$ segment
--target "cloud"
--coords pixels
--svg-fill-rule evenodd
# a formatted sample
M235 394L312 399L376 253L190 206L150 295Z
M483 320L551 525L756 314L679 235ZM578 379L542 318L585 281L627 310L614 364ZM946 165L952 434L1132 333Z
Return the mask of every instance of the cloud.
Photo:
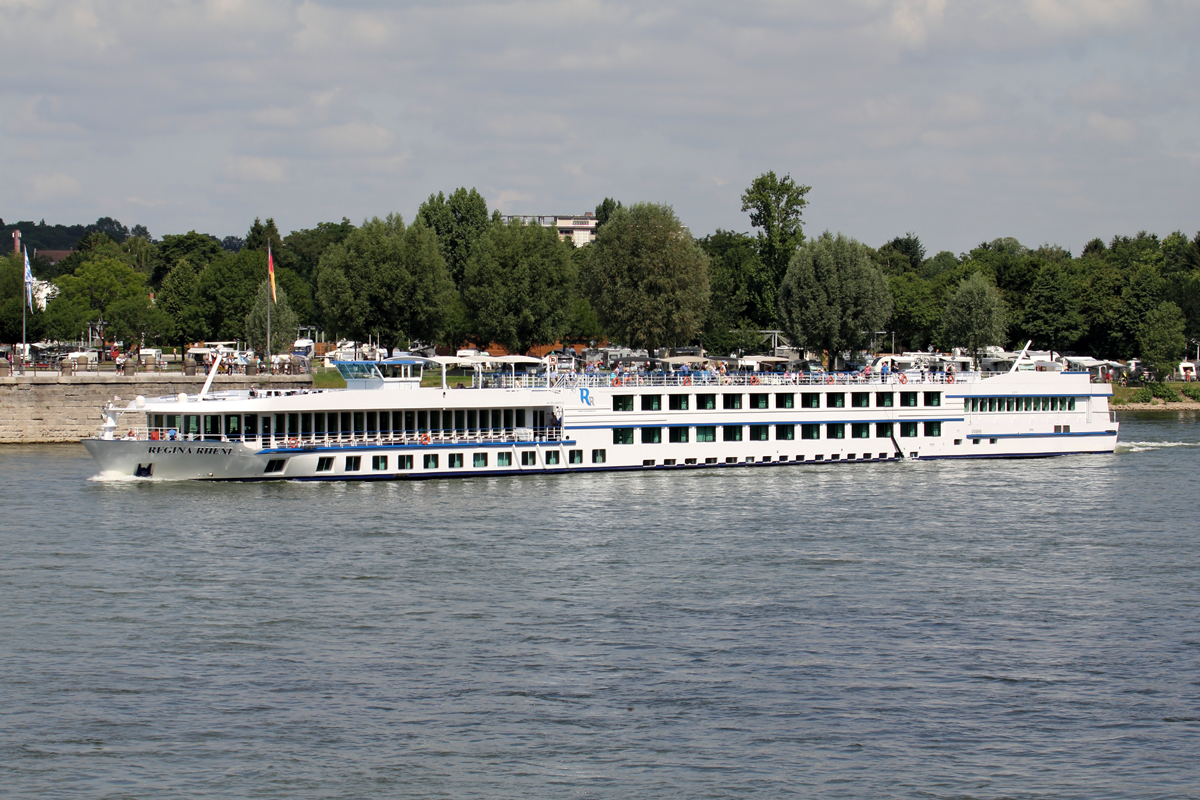
M75 197L82 193L82 187L80 181L74 177L60 172L47 175L39 174L33 176L29 179L27 197L32 202L37 203Z
M699 236L718 227L748 229L738 197L756 174L770 168L812 185L809 227L839 229L873 244L912 229L933 249L957 250L1000 235L1074 242L1097 227L1166 229L1194 224L1182 218L1198 199L1194 176L1200 104L1191 42L1200 37L1200 6L1180 0L845 0L751 0L733 5L712 0L668 0L649 6L629 0L527 0L426 3L365 0L222 0L146 4L123 0L0 0L0 96L11 111L3 126L9 180L0 185L0 205L46 204L44 215L64 222L113 214L108 197L157 231L242 232L254 217L274 216L284 228L401 211L408 219L428 193L464 186L488 187L487 198L507 212L539 214L588 210L603 198L668 201ZM1102 211L1074 211L1088 195L1121 197ZM74 189L46 182L53 176L74 176ZM172 202L141 205L121 198L172 198ZM1184 171L1194 179L1163 181Z

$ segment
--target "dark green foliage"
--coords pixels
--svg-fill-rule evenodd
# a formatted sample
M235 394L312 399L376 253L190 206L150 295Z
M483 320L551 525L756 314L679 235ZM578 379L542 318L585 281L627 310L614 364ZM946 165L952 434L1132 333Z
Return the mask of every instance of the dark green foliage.
M950 298L943 316L943 339L949 346L965 348L972 356L975 367L979 368L981 352L988 346L1005 344L1007 322L1007 311L1000 293L982 273L973 272L961 282Z
M1183 396L1195 402L1200 402L1200 386L1193 383L1184 385L1180 390Z
M459 187L448 198L441 192L430 196L418 209L417 216L426 226L434 231L439 241L447 271L457 288L461 286L465 272L465 268L475 244L485 232L489 223L488 210L484 199L475 188L469 190Z
M35 301L31 311L25 303L24 282L24 259L14 254L10 254L0 259L0 342L11 343L21 342L22 333L22 309L25 308L26 336L28 341L36 341L41 338L44 326L44 314Z
M742 211L750 211L751 226L759 229L759 257L771 275L771 285L777 287L782 283L796 249L804 240L801 218L803 209L807 204L805 197L812 187L798 184L788 175L778 178L772 170L757 177L742 195Z
M1128 402L1142 404L1147 404L1151 403L1155 396L1151 386L1142 386L1131 394Z
M479 344L498 343L513 353L524 353L535 345L552 344L567 333L571 290L575 283L575 269L569 245L559 240L555 229L515 221L510 223L493 222L474 246L463 276L462 296L468 310L472 335Z
M152 272L151 281L152 285L159 285L171 269L183 258L189 258L196 268L201 269L211 261L221 256L223 251L219 241L209 234L200 234L193 230L185 234L163 236L158 248L158 256Z
M918 236L910 231L902 237L897 237L890 242L891 247L896 251L906 257L910 269L917 270L921 267L925 259L925 249Z
M756 331L775 328L777 311L776 288L770 273L759 257L757 240L746 233L720 230L697 242L709 257L711 300L704 328L704 342L706 347L716 353L724 353L751 350L763 339Z
M1178 391L1161 381L1162 376L1160 376L1160 381L1147 384L1146 388L1150 390L1152 397L1161 399L1167 402L1180 402L1181 398Z
M1184 334L1185 322L1182 311L1174 303L1165 302L1148 311L1138 332L1137 342L1142 359L1155 373L1160 381L1176 370L1183 356L1186 345Z
M289 268L311 285L315 285L318 264L322 255L333 245L343 242L356 229L348 218L343 217L341 223L327 222L318 223L314 228L294 231L283 239L283 244L276 255L277 265ZM305 314L297 307L301 319L306 319ZM292 294L292 303L296 304L296 296Z
M1023 332L1031 337L1035 347L1062 352L1070 348L1087 332L1087 321L1081 310L1081 301L1079 289L1068 270L1056 262L1045 263L1040 271L1029 294L1022 326Z
M288 296L285 290L277 285L275 302L270 301L269 281L263 278L254 295L255 300L253 305L242 321L242 327L251 348L260 356L289 352L297 332L298 318L290 305ZM270 303L270 349L266 348L268 324L268 303Z
M606 224L616 210L623 207L622 203L611 198L606 197L595 209L595 214L597 221L597 230L605 224Z
M282 248L282 239L273 218L268 217L265 223L256 217L249 230L243 244L242 249L267 251L269 245L273 252L279 252Z
M710 292L708 258L668 206L646 203L641 203L616 210L588 249L589 299L606 331L618 342L631 347L652 349L689 343L700 334L708 308Z
M828 354L831 369L841 351L861 349L869 342L873 334L889 321L894 306L885 278L873 261L869 248L841 234L834 236L827 231L818 238L807 243L797 251L780 288L780 320L793 345Z

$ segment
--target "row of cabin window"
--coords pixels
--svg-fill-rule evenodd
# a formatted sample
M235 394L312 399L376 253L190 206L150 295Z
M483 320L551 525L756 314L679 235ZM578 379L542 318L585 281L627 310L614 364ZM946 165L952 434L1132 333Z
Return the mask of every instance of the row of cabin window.
M1063 411L1075 411L1077 397L974 397L967 399L967 410L972 413L996 412Z
M414 459L412 454L393 455L374 455L370 457L372 471L389 471L389 464L395 463L394 471L413 470ZM362 472L362 455L344 456L344 472ZM464 468L464 453L448 453L446 457L446 466L450 469ZM486 468L489 464L489 452L472 453L472 464L474 468ZM440 454L424 454L423 459L423 469L440 469ZM537 466L537 450L525 450L520 453L522 466ZM316 472L333 472L335 457L319 457ZM512 453L500 452L496 454L495 467L512 467ZM560 464L560 452L547 450L543 455L545 466L554 466ZM583 464L583 450L569 450L568 464ZM606 463L606 449L593 449L592 454L592 463ZM267 472L282 471L283 459L269 461Z
M824 394L826 408L844 408L850 394L850 408L871 408L873 394L875 407L892 407L895 402L895 392L800 392L800 407L812 409L821 408L821 398ZM739 410L743 408L743 397L747 398L745 407L752 409L770 409L772 393L752 393L748 395L736 394L721 394L723 410ZM899 392L901 407L917 407L919 398L925 407L941 407L941 391L929 392ZM668 394L667 399L667 409L673 411L689 411L691 394ZM639 394L641 411L662 411L663 395L655 394ZM626 412L635 411L635 395L613 395L613 411ZM695 410L717 410L717 394L695 394ZM796 393L774 393L774 407L780 409L795 409Z
M151 428L176 429L183 435L211 437L270 436L273 430L276 436L337 436L342 435L373 436L379 433L447 432L508 431L526 426L526 409L436 410L294 413L267 415L153 415Z
M850 438L861 439L871 438L873 425L875 438L891 438L894 424L901 437L917 437L920 430L927 437L941 437L941 421L904 421L896 423L851 423L755 425L746 426L736 425L720 426L722 441L731 442L742 441L748 427L747 441L769 441L773 427L775 440L791 441L796 438L796 428L800 428L800 439L821 439L823 427L826 439L846 439L848 430ZM663 442L663 428L659 427L613 428L613 445L630 445L635 443L635 431L640 431L641 444L658 444ZM693 431L696 443L715 442L717 438L717 426L697 426L693 428L678 427L667 428L667 440L671 443L688 443Z

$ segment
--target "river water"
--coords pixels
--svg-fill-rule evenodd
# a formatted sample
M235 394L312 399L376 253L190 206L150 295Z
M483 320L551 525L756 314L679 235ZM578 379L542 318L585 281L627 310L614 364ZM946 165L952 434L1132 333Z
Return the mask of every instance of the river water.
M1038 460L744 468L669 474L602 474L378 484L151 484L95 481L93 464L77 445L0 447L5 502L0 530L0 794L6 797L168 798L557 797L1137 798L1200 797L1200 540L1197 521L1200 426L1194 416L1125 416L1118 454Z

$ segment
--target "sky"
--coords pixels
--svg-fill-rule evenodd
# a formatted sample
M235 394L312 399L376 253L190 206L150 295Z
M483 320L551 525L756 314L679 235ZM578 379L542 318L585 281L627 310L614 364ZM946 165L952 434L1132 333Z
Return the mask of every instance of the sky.
M254 217L273 217L284 233L330 220L413 213L431 193L473 186L505 214L579 214L607 198L668 203L697 237L720 229L750 231L739 197L756 176L770 169L810 187L805 233L842 232L874 247L912 230L930 252L965 252L980 242L1011 235L1030 247L1052 242L1077 252L1094 236L1200 229L1200 2L1189 0L784 0L621 2L590 0L410 3L373 1L205 0L0 0L1 218L80 224L105 216L148 227L154 236L190 230L243 237Z

